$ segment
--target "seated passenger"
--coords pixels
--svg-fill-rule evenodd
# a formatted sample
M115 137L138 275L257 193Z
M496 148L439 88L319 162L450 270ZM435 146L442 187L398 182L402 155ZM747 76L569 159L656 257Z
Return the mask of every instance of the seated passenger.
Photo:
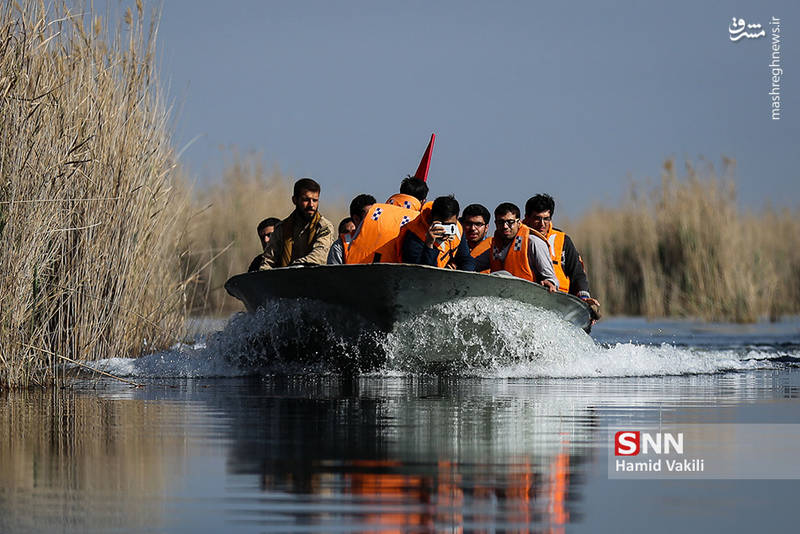
M490 218L490 214L487 208L479 204L471 204L464 209L461 216L460 221L464 229L464 236L470 249L470 253L475 259L485 252L491 247L491 238L486 236L487 231ZM480 272L490 273L490 271L488 267Z
M591 298L588 282L581 257L569 236L562 231L553 227L551 220L555 207L555 203L551 195L541 194L530 198L526 203L524 224L538 231L546 237L550 248L551 259L555 273L559 281L559 290L570 293L582 298Z
M386 202L386 204L394 205L419 212L427 197L429 189L425 181L418 178L410 176L401 181L400 192L391 196Z
M325 264L334 236L334 226L318 212L318 207L321 188L317 182L306 177L297 181L294 185L292 201L296 209L276 226L261 262L260 270L297 265Z
M511 203L502 203L494 210L495 222L497 229L492 239L491 248L478 258L478 269L485 268L488 259L491 272L506 271L515 276L544 285L550 292L554 292L558 287L558 281L554 273L546 240L540 234L521 223L519 207Z
M353 229L344 233L340 223L339 238L333 243L328 254L327 260L327 264L345 264L346 251L353 237L355 231L361 223L369 209L376 203L376 199L372 195L364 194L360 194L352 200L349 207L350 219L353 225Z
M352 217L346 217L340 221L338 228L338 235L345 234L351 234L355 231L356 227Z
M281 221L277 218L273 217L262 220L257 227L257 231L262 247L262 253L267 247L275 227ZM258 271L264 254L258 254L252 261L248 268L248 272Z
M475 260L470 254L466 240L462 238L463 230L458 220L459 206L456 199L451 195L437 198L430 208L425 208L416 219L403 228L400 239L401 255L403 263L455 268L460 270L475 271ZM454 232L445 231L445 228L452 228Z
M533 196L526 202L524 224L544 235L547 239L554 271L559 281L559 290L572 294L586 300L592 310L593 324L599 316L600 302L591 297L588 280L581 257L569 236L563 231L553 227L552 218L555 208L555 200L549 195L543 194Z

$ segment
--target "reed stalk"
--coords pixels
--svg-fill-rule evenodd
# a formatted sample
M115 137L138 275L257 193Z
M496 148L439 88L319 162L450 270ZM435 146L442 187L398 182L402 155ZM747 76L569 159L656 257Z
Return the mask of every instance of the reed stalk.
M170 142L169 115L157 87L154 60L157 16L148 25L140 1L111 33L91 10L75 13L61 1L51 5L27 0L3 3L0 9L0 260L0 388L51 384L59 380L59 355L78 361L133 355L172 344L180 335L184 318L184 283L177 251L189 207L187 191L176 172L176 160Z

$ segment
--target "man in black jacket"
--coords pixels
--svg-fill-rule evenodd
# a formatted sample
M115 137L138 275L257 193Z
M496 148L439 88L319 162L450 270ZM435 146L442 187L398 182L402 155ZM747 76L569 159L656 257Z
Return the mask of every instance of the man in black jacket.
M569 236L552 225L552 218L555 208L555 201L549 194L538 194L526 201L524 224L546 236L548 241L554 270L559 280L559 289L586 300L598 316L599 302L591 297L588 280L586 275L581 257Z

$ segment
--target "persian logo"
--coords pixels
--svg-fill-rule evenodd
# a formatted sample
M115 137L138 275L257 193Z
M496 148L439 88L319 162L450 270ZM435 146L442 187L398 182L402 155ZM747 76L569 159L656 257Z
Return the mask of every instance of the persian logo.
M729 37L731 41L736 42L743 38L754 39L766 36L765 31L760 24L746 24L745 19L733 17L731 24L729 27ZM752 32L744 30L753 30Z

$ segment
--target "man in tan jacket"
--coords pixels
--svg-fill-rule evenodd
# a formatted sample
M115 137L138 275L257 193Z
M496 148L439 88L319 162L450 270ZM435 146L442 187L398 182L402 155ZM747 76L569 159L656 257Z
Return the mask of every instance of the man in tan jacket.
M309 178L302 178L295 183L292 199L295 209L290 215L276 226L261 261L260 270L295 265L326 264L328 252L336 236L333 224L319 214L318 207L321 188L317 182Z

